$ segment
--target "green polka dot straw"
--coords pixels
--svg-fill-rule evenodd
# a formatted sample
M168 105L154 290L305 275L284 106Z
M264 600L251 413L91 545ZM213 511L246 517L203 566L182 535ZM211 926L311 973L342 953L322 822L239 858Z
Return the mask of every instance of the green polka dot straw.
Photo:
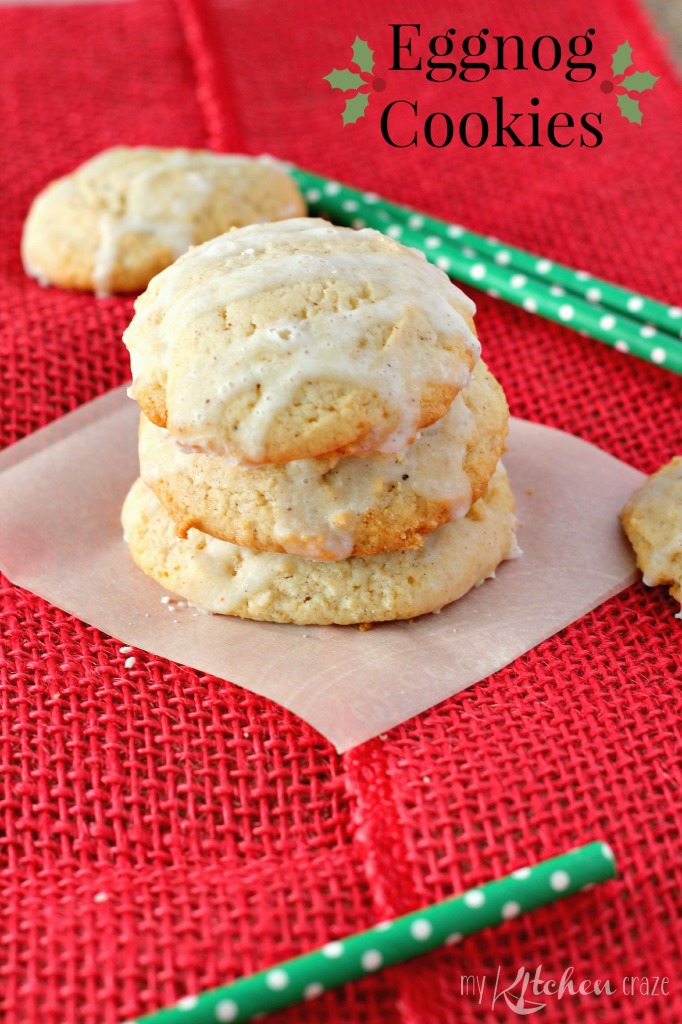
M213 1024L217 1022L241 1022L317 997L326 991L440 947L458 944L471 934L513 919L524 913L614 877L616 869L612 851L605 842L594 842L531 867L522 868L503 878L472 889L459 896L401 917L339 941L332 941L319 949L201 995L186 996L173 1006L137 1019L133 1024Z
M457 224L450 224L387 200L371 192L364 192L291 166L289 171L303 191L312 214L325 215L337 223L359 228L372 227L422 252L428 260L462 283L468 283L533 313L567 326L617 349L682 374L682 307L670 306L598 278L471 231Z

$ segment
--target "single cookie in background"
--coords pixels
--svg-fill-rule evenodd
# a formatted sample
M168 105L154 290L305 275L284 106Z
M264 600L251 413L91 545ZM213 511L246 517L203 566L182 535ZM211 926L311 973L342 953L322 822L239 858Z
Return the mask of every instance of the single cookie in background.
M461 391L444 417L423 431L415 442L399 454L372 454L335 459L308 459L247 469L218 456L181 452L168 432L141 417L139 441L140 474L173 519L181 537L192 527L214 537L256 550L284 552L310 558L335 560L393 550L419 547L433 529L465 515L473 502L484 494L504 447L508 426L508 408L502 389L481 360L474 369L471 384Z
M643 574L643 581L648 586L668 585L672 596L682 604L682 457L677 456L646 480L644 484L634 492L621 511L621 523L636 553L638 566ZM682 619L682 609L677 617Z
M149 488L139 478L127 496L122 513L123 530L133 558L141 570L171 591L205 611L252 619L305 625L354 624L410 618L441 609L493 574L502 560L516 555L514 502L504 470L500 463L485 496L478 500L466 517L437 528L418 550L398 551L335 562L314 561L286 554L258 553L190 529L187 539L178 538L174 522Z
M237 226L304 215L306 205L294 181L272 159L217 154L206 151L121 146L104 151L69 174L51 183L35 198L23 229L22 258L26 272L43 283L93 291L100 295L144 290L151 278L192 247Z
M136 303L136 313L123 338L131 354L133 384L130 393L150 421L166 429L187 449L229 456L244 464L276 463L327 455L342 456L372 451L397 452L413 440L419 430L441 418L467 382L481 351L473 327L474 303L418 253L371 229L355 230L334 226L322 220L301 218L235 229L189 252L156 277Z

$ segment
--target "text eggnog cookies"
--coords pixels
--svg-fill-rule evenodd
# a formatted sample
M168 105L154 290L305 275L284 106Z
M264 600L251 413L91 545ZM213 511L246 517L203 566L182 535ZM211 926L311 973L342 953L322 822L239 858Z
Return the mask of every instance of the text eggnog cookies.
M186 254L152 281L123 337L131 353L133 383L130 392L142 409L138 444L142 478L134 484L124 505L123 524L133 559L146 574L207 612L300 624L357 624L407 618L438 610L490 576L502 560L516 556L514 502L500 458L507 434L508 410L502 390L481 360L473 325L474 303L423 257L375 231L340 228L318 219L295 219L233 230Z
M119 146L105 151L79 167L76 171L49 184L34 200L25 225L22 242L22 256L26 272L44 283L94 291L101 295L142 290L155 275L193 245L199 244L235 226L292 217L306 213L305 204L295 183L273 160L190 150Z
M474 304L423 256L370 229L358 231L334 226L322 220L304 218L233 230L191 251L158 276L137 302L135 316L123 338L131 354L133 381L131 392L147 418L188 448L229 456L242 463L254 465L328 455L348 455L366 451L397 451L413 440L417 431L443 416L469 377L480 351L473 327Z

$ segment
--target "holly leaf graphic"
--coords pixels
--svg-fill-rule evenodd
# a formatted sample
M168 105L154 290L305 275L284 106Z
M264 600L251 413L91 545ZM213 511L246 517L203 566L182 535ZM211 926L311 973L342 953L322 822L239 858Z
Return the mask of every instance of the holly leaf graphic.
M347 100L345 106L342 117L344 126L348 124L354 123L364 115L367 106L369 102L369 95L358 93L356 96Z
M659 79L648 71L641 72L637 71L625 77L620 84L629 91L640 92L653 88L655 84Z
M632 64L632 49L628 41L620 44L612 56L612 70L613 76L623 74L628 67Z
M642 113L640 109L638 100L634 100L624 93L617 96L617 103L621 113L629 122L641 125L642 121Z
M347 69L335 69L322 79L328 81L332 88L346 91L357 90L366 84L361 76Z
M366 42L357 35L352 47L353 61L363 72L371 73L374 67L373 52Z

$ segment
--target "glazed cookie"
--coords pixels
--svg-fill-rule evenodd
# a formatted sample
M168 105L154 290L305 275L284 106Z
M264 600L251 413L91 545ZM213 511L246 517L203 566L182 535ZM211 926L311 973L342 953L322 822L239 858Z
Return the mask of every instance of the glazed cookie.
M286 552L309 558L334 560L386 551L420 547L426 534L444 523L462 517L483 493L503 451L509 413L503 391L481 360L475 367L471 384L461 391L444 417L422 432L418 439L402 453L301 460L246 469L218 456L181 452L168 432L141 417L139 447L141 475L174 520L182 537L193 527L217 538L257 550Z
M637 555L637 563L643 574L644 583L648 586L669 585L672 596L682 604L682 457L675 457L647 480L640 488L636 490L621 511L621 523Z
M501 561L516 554L514 503L505 472L500 464L485 495L474 505L466 517L436 529L421 548L404 552L392 552L334 562L313 561L286 554L260 553L216 539L192 529L185 540L177 536L174 522L140 478L133 486L124 504L122 522L134 561L146 573L174 593L206 611L259 620L302 624L349 624L409 618L440 609L492 574Z
M414 438L417 431L442 417L469 377L480 351L473 327L474 303L420 254L371 229L355 230L334 226L322 220L301 218L234 230L192 250L156 277L136 303L136 313L123 338L131 353L133 384L130 392L150 421L166 429L187 449L230 456L244 464L276 463L325 455L347 455L370 451L397 452Z
M100 295L144 289L152 277L193 246L236 226L297 216L306 213L306 206L294 181L269 158L257 159L181 149L133 148L121 146L103 152L70 174L51 183L34 200L23 231L22 256L26 272L43 283L96 291Z

